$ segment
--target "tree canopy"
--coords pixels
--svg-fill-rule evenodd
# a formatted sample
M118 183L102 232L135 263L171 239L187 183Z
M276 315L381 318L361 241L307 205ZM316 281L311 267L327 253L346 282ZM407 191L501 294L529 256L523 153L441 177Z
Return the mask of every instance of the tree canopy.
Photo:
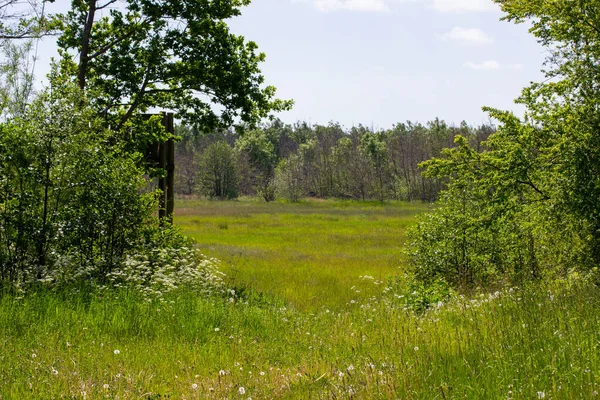
M459 137L457 147L444 152L443 157L424 163L428 175L448 180L448 188L437 211L423 219L415 231L410 252L415 270L420 278L430 281L440 277L458 286L470 285L500 278L521 279L539 278L544 275L562 273L574 267L596 266L600 261L600 117L600 0L495 0L506 14L504 19L518 23L531 22L530 31L549 52L545 65L546 80L526 87L517 101L526 107L525 118L520 119L511 112L485 108L500 124L498 131L489 138L482 152L477 152Z
M253 125L274 111L284 110L291 106L291 102L275 99L275 87L265 85L259 66L265 59L265 54L258 51L256 44L230 32L225 20L239 15L241 7L249 4L250 0L130 0L117 7L114 0L74 0L70 11L61 17L63 32L58 41L63 57L62 66L75 76L81 90L94 90L96 107L107 117L114 118L117 126L122 126L136 113L159 107L175 111L180 118L202 128L211 128L220 125Z

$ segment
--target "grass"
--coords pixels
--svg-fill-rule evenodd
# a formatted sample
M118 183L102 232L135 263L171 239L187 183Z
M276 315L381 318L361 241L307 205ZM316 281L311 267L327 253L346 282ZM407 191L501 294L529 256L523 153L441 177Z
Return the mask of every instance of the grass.
M242 285L283 298L296 307L308 310L323 307L341 307L351 300L368 298L380 289L364 282L359 277L367 275L383 282L391 275L399 275L404 269L402 254L406 227L413 223L415 215L427 209L427 205L416 203L389 203L330 200L326 201L308 200L297 203L267 203L248 200L229 202L179 200L175 221L185 234L193 238L200 244L202 251L223 261L224 270L233 281L232 285Z
M312 313L250 302L232 304L225 301L207 301L183 292L171 298L173 304L148 304L125 292L112 292L102 297L81 295L65 297L49 292L19 300L5 295L0 303L0 394L3 399L46 398L229 398L325 398L498 399L503 398L526 399L589 399L597 395L600 372L600 354L598 347L600 296L596 288L580 286L552 292L538 289L506 293L492 300L460 301L422 316L417 316L384 301L358 302L336 313L326 309Z
M122 290L59 292L40 291L25 297L0 294L0 399L119 399L224 399L320 399L594 399L600 390L600 293L596 287L577 279L551 285L538 285L470 299L458 298L421 316L405 310L398 293L384 292L376 280L361 280L356 277L366 273L359 260L367 261L400 246L401 239L393 241L393 221L407 227L419 207L395 204L385 205L336 202L292 204L212 203L188 201L177 219L189 233L195 225L205 227L195 234L204 239L207 251L224 251L223 243L246 237L236 248L255 250L245 253L246 262L228 267L240 269L235 282L248 288L234 303L226 297L200 298L186 289L168 295L164 302L146 303L136 294ZM342 243L364 244L351 235L368 227L375 250L368 256ZM330 250L327 256L314 255L296 264L291 250L276 243L280 236L303 243L297 247L304 255ZM330 281L322 262L335 259L335 248L357 260L352 267L344 268L342 256L330 264ZM397 261L381 256L378 260L381 278L398 270ZM311 238L331 218L338 218L338 227L321 231L321 241ZM277 268L262 264L265 253L277 256ZM323 293L324 304L314 299L323 287L347 298ZM346 291L346 286L360 280L361 292ZM310 267L319 285L296 283L311 279ZM258 228L254 238L243 221ZM285 279L275 275L277 270L288 270ZM338 244L329 233L343 236ZM298 294L281 287L298 287ZM273 268L269 273L261 273L260 267ZM264 288L273 288L272 292L259 292ZM277 282L260 282L271 277ZM292 220L295 226L283 229Z

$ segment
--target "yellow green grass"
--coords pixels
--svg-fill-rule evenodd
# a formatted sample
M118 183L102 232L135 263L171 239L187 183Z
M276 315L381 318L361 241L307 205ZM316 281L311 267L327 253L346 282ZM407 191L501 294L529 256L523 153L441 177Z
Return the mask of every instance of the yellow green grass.
M370 296L381 290L378 286L359 277L369 276L382 283L390 276L401 274L404 269L402 254L406 228L413 223L415 215L427 209L428 205L417 203L387 203L332 200L308 200L297 203L265 203L250 199L232 202L186 200L179 201L174 223L183 229L183 233L197 241L202 251L223 261L223 268L230 278L232 284L246 286L281 298L302 309L314 309L322 306L335 307Z

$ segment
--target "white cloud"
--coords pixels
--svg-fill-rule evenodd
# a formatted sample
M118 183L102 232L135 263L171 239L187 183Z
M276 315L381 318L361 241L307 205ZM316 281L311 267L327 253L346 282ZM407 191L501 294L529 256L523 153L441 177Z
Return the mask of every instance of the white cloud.
M477 70L519 70L523 69L523 64L501 64L495 60L488 60L490 61L485 61L481 63L476 63L469 61L462 65L467 68Z
M290 0L295 3L307 3L312 4L319 10L325 12L345 10L348 11L371 12L386 12L390 11L389 3L420 3L436 11L446 13L486 12L493 11L498 11L499 7L491 0Z
M432 0L431 7L437 11L441 12L450 13L481 12L497 11L500 8L491 0Z
M482 30L475 28L469 28L455 27L450 31L441 36L444 41L455 41L460 42L464 44L481 45L490 44L494 42L494 40L484 32Z
M314 0L314 4L317 9L323 12L345 10L351 11L374 12L385 12L390 11L385 1L386 0Z

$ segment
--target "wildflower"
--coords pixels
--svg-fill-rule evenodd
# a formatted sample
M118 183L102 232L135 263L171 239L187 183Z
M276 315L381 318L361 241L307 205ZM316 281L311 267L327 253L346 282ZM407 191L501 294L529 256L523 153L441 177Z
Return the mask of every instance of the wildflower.
M541 391L538 391L537 394L537 398L539 399L543 399L547 396L545 396L545 392Z
M198 386L195 382L194 384L191 385L193 386L191 386L193 390L197 390Z
M352 364L348 366L347 371L353 371L355 369L353 365Z
M220 370L219 372L219 376L223 376L227 374L226 373L224 370Z
M219 332L220 330L221 329L217 327L215 328L214 329L215 332Z
M264 370L263 372L262 370L260 373L260 376L264 376L265 374Z
M417 347L416 345L414 348L414 351L418 351L419 349L418 345Z
M31 356L32 358L36 358L37 356L34 352Z
M116 355L119 355L120 354L120 350L116 349L112 352Z
M104 384L103 387L106 391L107 390L109 389L109 385L108 384Z
M57 375L58 375L58 371L52 367L52 374Z
M239 387L238 391L240 395L244 395L246 392L245 388L243 387Z

